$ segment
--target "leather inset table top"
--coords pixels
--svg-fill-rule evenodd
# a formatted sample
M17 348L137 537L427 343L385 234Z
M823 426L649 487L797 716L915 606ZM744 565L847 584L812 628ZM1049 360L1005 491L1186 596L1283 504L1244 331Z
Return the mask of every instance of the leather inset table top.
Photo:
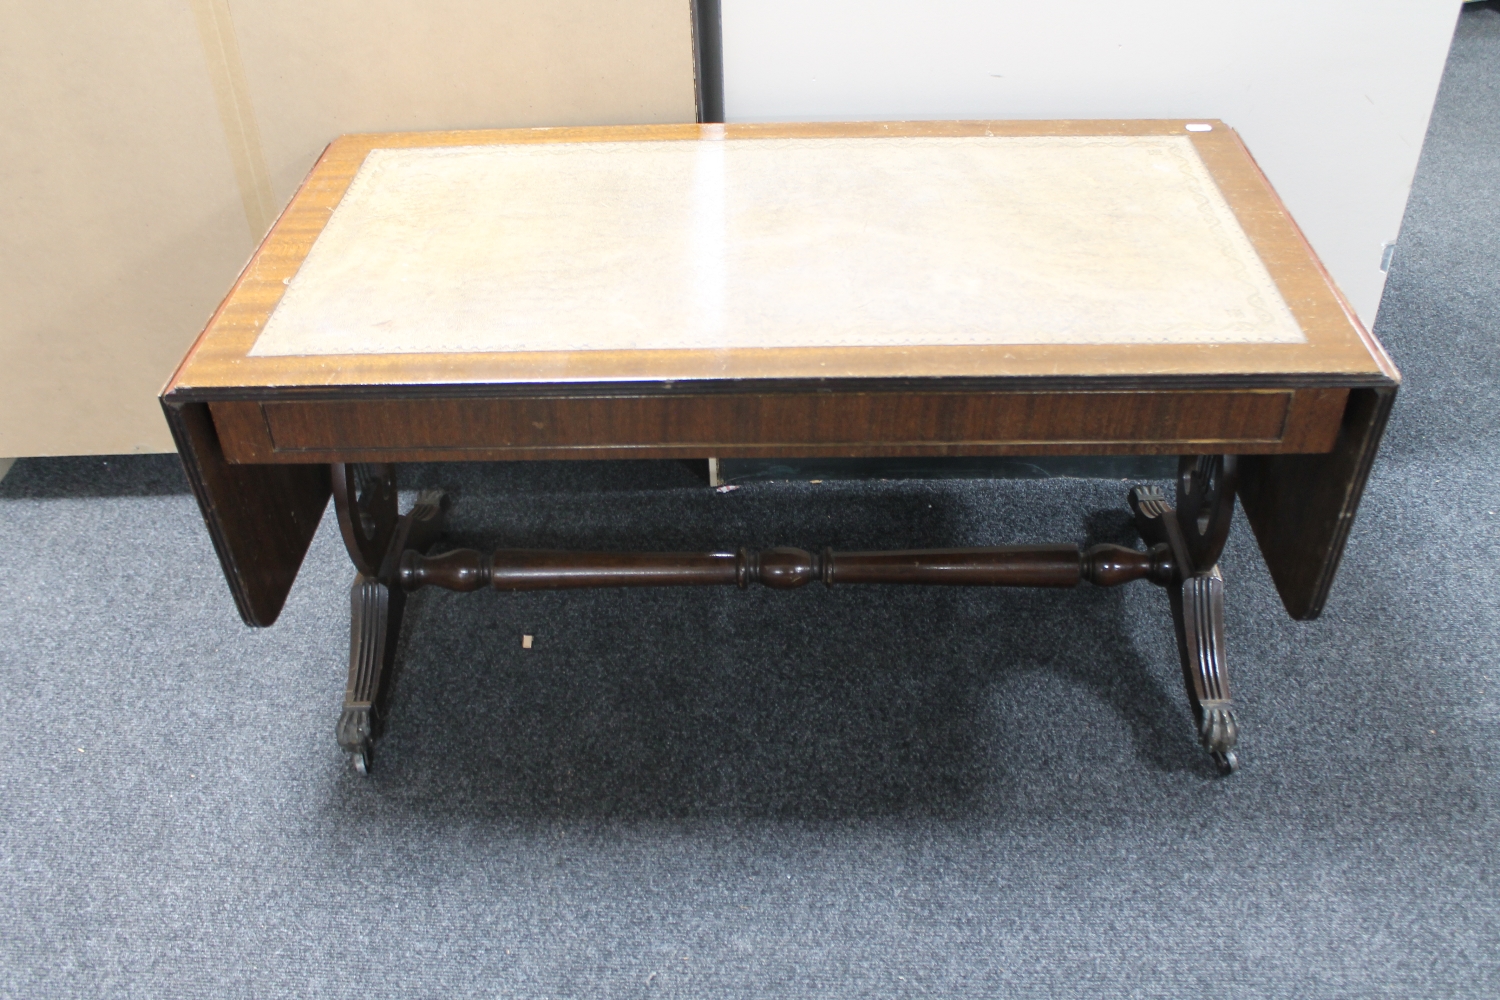
M253 356L1058 344L1239 344L1304 342L1302 331L1188 136L1183 134L715 139L372 149L248 354Z
M288 393L384 393L387 387L463 387L465 392L712 388L760 390L824 385L1055 385L1067 388L1329 387L1391 384L1395 369L1343 299L1237 135L1221 122L1121 120L655 125L347 135L325 151L179 368L170 390L223 398L269 398Z

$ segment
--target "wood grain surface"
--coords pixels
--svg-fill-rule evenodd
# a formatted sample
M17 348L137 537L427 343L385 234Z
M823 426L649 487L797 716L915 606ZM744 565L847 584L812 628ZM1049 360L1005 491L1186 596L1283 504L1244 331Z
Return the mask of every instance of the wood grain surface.
M1353 315L1238 138L1219 121L1210 132L1186 132L1186 121L1056 121L1052 122L945 122L640 126L358 135L342 137L330 146L219 309L169 385L168 392L201 399L299 387L443 385L535 385L746 380L904 379L1125 378L1144 379L1213 376L1255 384L1354 386L1391 384L1397 377L1394 367ZM693 140L705 134L742 138L758 137L1024 135L1188 135L1308 338L1304 344L1095 345L1014 345L902 348L815 348L483 354L248 357L253 343L370 149L510 143Z
M1273 453L1326 451L1334 442L1348 389L1135 393L779 393L561 398L435 399L286 402L221 401L210 404L230 462L288 462L490 460L556 458L648 458L1084 454Z
M205 404L166 404L167 420L239 613L247 625L267 626L275 622L319 524L331 491L327 465L301 466L232 465L225 460L216 428Z
M1239 498L1285 607L1292 617L1301 620L1317 619L1326 604L1396 393L1395 388L1352 390L1335 444L1327 453L1248 456L1240 462Z
M1219 121L1207 132L1186 132L1186 121L1056 121L638 126L345 136L329 147L164 390L163 401L224 569L247 623L268 625L284 600L329 489L324 462L626 457L1238 453L1247 455L1241 481L1244 504L1286 608L1296 617L1316 616L1327 595L1400 377L1381 347L1358 322L1237 136ZM481 144L819 136L1174 135L1189 135L1307 338L1305 343L1157 345L1025 345L903 348L815 348L547 353L249 357L249 349L370 149Z

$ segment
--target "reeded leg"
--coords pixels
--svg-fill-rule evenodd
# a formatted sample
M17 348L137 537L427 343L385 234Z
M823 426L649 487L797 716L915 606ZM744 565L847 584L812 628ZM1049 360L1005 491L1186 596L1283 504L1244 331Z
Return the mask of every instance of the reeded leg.
M1140 533L1148 546L1166 546L1175 569L1168 589L1187 694L1193 708L1201 742L1223 776L1231 773L1239 766L1236 754L1237 724L1230 694L1226 667L1223 616L1224 583L1216 562L1228 533L1228 520L1232 512L1235 467L1232 457L1185 457L1180 468L1177 510L1168 504L1164 493L1155 487L1137 487L1131 491L1130 501Z
M345 700L336 730L338 743L350 756L353 767L361 774L369 773L375 741L379 738L394 683L395 655L407 596L396 582L401 554L409 549L424 551L442 534L448 500L441 491L422 492L412 510L397 520L395 516L396 488L391 467L352 469L335 466L336 502L347 545L358 572L351 588L350 651Z
M349 668L344 704L337 728L338 744L350 754L354 769L363 775L369 772L374 741L378 738L391 685L395 649L399 635L405 596L401 589L388 587L378 579L357 574L351 590L351 622Z
M1223 603L1224 585L1216 565L1210 572L1192 577L1169 589L1186 689L1195 714L1201 743L1214 760L1221 774L1233 773L1238 763L1234 748L1237 737L1237 725L1231 700L1224 656Z

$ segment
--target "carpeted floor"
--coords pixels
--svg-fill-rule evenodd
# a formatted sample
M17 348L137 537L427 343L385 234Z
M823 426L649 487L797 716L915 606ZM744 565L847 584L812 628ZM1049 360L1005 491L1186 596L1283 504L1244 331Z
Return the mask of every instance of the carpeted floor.
M510 595L423 593L414 601L393 719L370 780L352 775L332 739L345 671L348 561L326 520L279 625L257 632L240 626L182 476L169 458L19 461L0 490L0 997L939 996L1492 997L1500 994L1500 587L1500 348L1500 13L1478 9L1463 16L1377 327L1407 379L1328 611L1318 623L1294 624L1283 614L1248 532L1237 529L1225 558L1231 664L1242 723L1242 772L1221 782L1193 740L1163 593L1149 586L1053 593L888 588ZM441 481L456 491L458 537L565 545L700 547L729 543L884 547L1125 538L1124 483L1087 480L756 482L714 494L672 462L408 469L405 486Z

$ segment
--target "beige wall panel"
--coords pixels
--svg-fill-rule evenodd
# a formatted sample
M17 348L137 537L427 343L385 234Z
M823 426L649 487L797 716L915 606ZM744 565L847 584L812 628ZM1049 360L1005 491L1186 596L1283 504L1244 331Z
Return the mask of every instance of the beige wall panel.
M275 195L284 205L328 141L347 132L487 127L681 122L695 121L690 0L431 0L416 5L408 0L228 0Z
M689 0L499 0L436 0L423 4L378 0L300 4L279 0L79 0L70 4L0 0L0 211L0 456L119 453L172 450L155 395L221 298L277 208L284 204L324 146L341 132L449 127L690 121L695 117Z
M0 199L0 456L170 451L171 442L154 396L253 248L192 15L182 0L78 0L64 5L35 0L0 1Z

